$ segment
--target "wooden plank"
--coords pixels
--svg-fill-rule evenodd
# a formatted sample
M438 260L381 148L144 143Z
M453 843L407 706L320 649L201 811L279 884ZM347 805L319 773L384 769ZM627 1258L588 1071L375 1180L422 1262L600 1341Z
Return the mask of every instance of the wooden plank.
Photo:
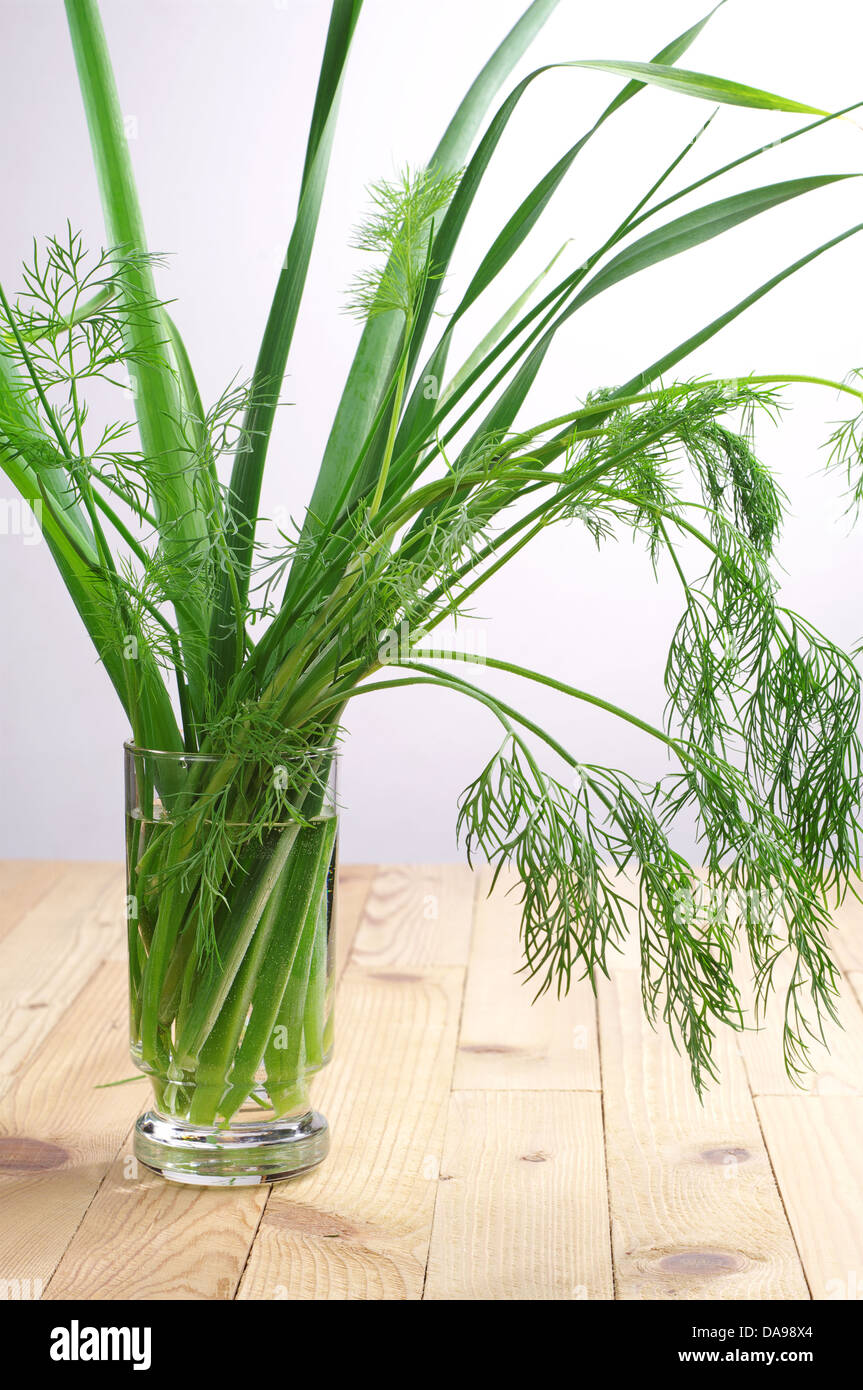
M841 905L831 905L831 914L834 930L830 938L830 944L838 962L844 972L863 971L863 889L863 880L854 879L853 886L859 896L849 891Z
M825 1025L826 1047L813 1041L810 1048L812 1069L801 1077L799 1086L792 1081L785 1070L781 1031L785 984L789 971L779 968L777 972L777 989L768 1006L766 1025L762 1030L741 1034L740 1046L753 1094L758 1095L863 1095L863 1009L850 983L840 977L840 996L837 1004L840 1020L838 1025L827 1019Z
M567 1054L589 1051L602 1060L613 1252L619 1298L660 1299L859 1298L863 1295L861 1013L849 990L843 1004L846 1027L805 1095L788 1094L774 1039L782 1011L774 998L766 1036L742 1040L756 1101L752 1103L735 1037L721 1041L722 1082L700 1106L691 1089L687 1064L642 1022L636 955L628 950L600 999L600 1039L556 999L530 1006L531 990L518 982L518 909L499 895L481 906L472 950L458 1069L491 1078L450 1095L463 976L466 885L426 867L412 883L411 872L346 865L340 871L340 964L356 941L337 1004L336 1060L316 1084L313 1097L334 1126L332 1155L315 1174L272 1190L257 1189L199 1190L167 1184L126 1162L130 1125L148 1096L145 1083L95 1091L96 1084L128 1074L121 871L109 865L0 865L0 904L13 919L0 932L0 1008L6 1032L6 1094L0 1101L0 1280L27 1281L47 1298L229 1299L239 1285L241 1298L418 1299L424 1291L427 1299L573 1299L610 1297L599 1101L599 1068ZM861 1004L863 973L854 909L841 919L834 946ZM436 880L440 887L439 917L421 915ZM440 970L435 954L457 962Z
M555 1092L458 1092L452 1096L424 1295L427 1300L563 1300L613 1298L601 1102L598 1095Z
M122 1300L224 1300L233 1298L268 1195L267 1188L193 1188L167 1182L138 1164L132 1153L132 1130L59 1264L45 1294L45 1299Z
M638 972L623 970L600 986L599 1009L610 1211L617 1298L659 1300L807 1299L808 1291L770 1165L733 1037L722 1036L717 1052L723 1080L708 1091L702 1106L692 1088L687 1060L676 1053L665 1033L653 1033L643 1015Z
M0 1095L14 1074L43 1040L104 958L120 960L125 956L123 870L115 864L82 864L68 865L60 878L34 907L25 913L0 944Z
M239 1292L241 1299L319 1299L415 1300L421 1297L439 1170L464 974L456 968L411 972L362 972L350 967L345 974L338 999L339 1037L335 1059L316 1087L315 1102L331 1122L333 1144L330 1156L317 1171L273 1192L262 1221Z
M514 879L501 880L492 898L487 896L488 872L483 871L478 889L475 920L454 1083L455 1090L600 1090L595 1000L587 981L574 982L567 998L559 999L552 991L534 1002L535 986L518 973L523 960L519 938L520 909L515 895L505 892Z
M132 1154L132 1133L128 1133L123 1150L89 1208L51 1282L46 1297L54 1299L233 1299L269 1192L267 1188L201 1189L168 1183L137 1164ZM368 866L340 866L337 934L348 953L372 876ZM136 1087L142 1109L149 1099L144 1087Z
M350 956L375 872L374 866L357 864L339 864L337 897L336 942L336 979L340 977Z
M0 1278L48 1281L115 1156L146 1092L142 1083L96 1090L97 1085L129 1074L125 969L119 962L104 962L0 1102Z
M34 908L64 873L67 866L61 862L30 860L0 860L0 940L10 932L27 912Z
M756 1102L767 1145L814 1299L862 1299L863 1290L863 1099L856 1097L760 1097Z
M469 951L475 887L475 877L466 864L381 866L374 878L356 938L352 960L360 967L372 970L393 966L466 965Z

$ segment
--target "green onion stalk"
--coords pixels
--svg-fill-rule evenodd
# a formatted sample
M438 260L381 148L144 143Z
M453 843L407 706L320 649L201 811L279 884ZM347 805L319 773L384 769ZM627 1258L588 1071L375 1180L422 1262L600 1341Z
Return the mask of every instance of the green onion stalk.
M331 1052L332 1000L337 821L334 793L335 750L325 750L313 760L293 758L274 766L248 755L226 772L224 758L168 759L185 784L166 807L157 792L166 757L127 746L127 856L131 1034L134 1059L151 1077L159 1111L197 1126L227 1125L238 1112L252 1104L276 1117L308 1111L308 1077L325 1065Z

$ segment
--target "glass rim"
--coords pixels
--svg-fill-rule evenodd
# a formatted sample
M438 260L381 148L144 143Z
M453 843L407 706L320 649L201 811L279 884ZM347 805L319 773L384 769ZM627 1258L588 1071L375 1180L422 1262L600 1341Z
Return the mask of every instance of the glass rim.
M125 754L163 759L170 759L176 762L193 762L220 763L228 754L208 754L152 749L135 744L130 738L122 743ZM308 760L314 753L336 757L340 757L340 744L330 744L304 753L287 754L279 759L279 763L296 763ZM259 762L264 760L252 754L235 754L239 761Z

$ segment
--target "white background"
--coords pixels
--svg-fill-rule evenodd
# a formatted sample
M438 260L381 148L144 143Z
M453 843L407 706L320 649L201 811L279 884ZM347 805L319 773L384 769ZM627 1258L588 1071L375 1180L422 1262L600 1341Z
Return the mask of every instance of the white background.
M159 287L172 300L206 396L215 398L235 372L250 373L291 222L329 6L320 0L102 0L151 247L174 254ZM347 245L370 181L426 159L472 77L523 8L522 0L366 0L352 54L320 231L284 390L287 399L270 452L263 508L302 513L359 331L340 306L359 258ZM42 547L5 534L0 537L4 668L0 701L0 855L119 858L122 839L120 753L125 717ZM681 606L672 574L655 584L645 555L625 539L597 554L585 534L572 526L548 533L478 596L489 653L536 666L659 721L665 648ZM779 209L600 297L562 332L522 419L526 422L570 409L590 389L621 382L801 254L861 218L863 184L852 181ZM344 857L362 860L445 860L459 857L454 838L455 798L497 743L486 713L447 694L420 690L369 695L351 710L343 773ZM0 0L4 138L1 147L0 275L9 291L34 235L60 231L68 218L97 247L104 233L61 0ZM469 320L476 339L558 248L571 239L562 268L579 264L707 117L706 103L648 91L624 108L581 155L537 231ZM779 430L762 429L761 450L789 492L791 512L781 548L785 599L849 647L863 634L860 588L863 529L849 530L839 479L823 477L825 423L848 410L827 393L800 387ZM846 0L824 0L816 7L780 0L739 0L721 9L683 63L832 110L862 97L863 8ZM860 237L806 269L698 353L686 373L806 372L839 377L862 363ZM563 70L536 82L510 125L469 222L445 301L451 306L497 230L536 180L585 129L619 84L601 74ZM607 0L603 6L565 0L505 89L535 65L571 58L646 59L700 16L706 0ZM510 698L541 720L583 761L609 762L649 778L665 770L661 751L637 731L546 691L507 683ZM841 121L710 186L705 199L802 173L863 169L863 129ZM795 127L797 118L724 108L693 155L680 182Z

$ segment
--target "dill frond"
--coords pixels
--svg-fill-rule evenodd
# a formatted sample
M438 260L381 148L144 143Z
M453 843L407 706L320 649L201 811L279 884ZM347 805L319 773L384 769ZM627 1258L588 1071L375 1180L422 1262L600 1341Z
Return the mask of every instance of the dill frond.
M355 278L346 302L346 310L362 320L389 312L400 312L407 320L413 315L427 276L435 276L434 266L428 263L429 246L435 227L449 204L458 185L460 174L439 173L431 169L412 171L406 168L392 181L384 180L369 186L371 208L365 219L355 230L351 244L356 250L380 260L381 264L361 270Z

